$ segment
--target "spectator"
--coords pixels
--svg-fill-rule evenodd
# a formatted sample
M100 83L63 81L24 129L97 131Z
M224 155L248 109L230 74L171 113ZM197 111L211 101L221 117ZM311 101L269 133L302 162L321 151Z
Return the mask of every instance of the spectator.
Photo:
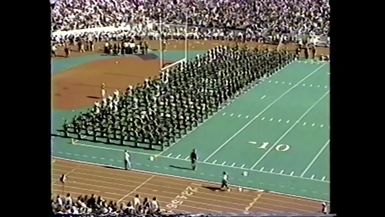
M55 44L53 44L51 48L51 55L54 57L56 57L56 51L57 49Z
M60 196L61 195L57 195L57 197L56 202L59 208L63 206L63 202Z
M63 0L57 2L52 10L51 16L53 32L102 27L126 27L128 35L138 38L148 37L153 40L159 38L156 26L161 15L164 24L165 38L172 38L181 39L180 33L184 32L184 25L187 13L192 38L252 40L262 42L277 43L282 35L284 42L296 42L305 36L329 36L330 5L327 0L305 0L297 1L281 0L237 1L233 0L223 1L214 1L208 0L204 1L194 0L187 2L183 1L165 0L161 1L153 0L140 1L122 0L117 5L115 0ZM100 34L98 39L106 37Z
M65 205L68 206L66 205L71 206L72 206L72 199L69 192L68 194L67 192L67 197L65 199Z
M140 201L139 194L136 194L135 198L133 200L133 205L135 208L139 208L137 207L142 203Z
M156 197L153 197L152 201L151 201L149 206L150 210L150 213L158 213L160 210L160 208L157 200Z

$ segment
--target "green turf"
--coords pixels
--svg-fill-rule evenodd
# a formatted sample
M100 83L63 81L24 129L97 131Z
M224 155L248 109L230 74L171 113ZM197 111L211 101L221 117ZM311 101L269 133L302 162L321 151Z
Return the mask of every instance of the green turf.
M133 153L133 162L136 169L183 177L220 182L221 171L227 171L230 175L231 184L295 195L321 200L329 200L329 153L328 146L320 152L329 137L329 87L328 64L307 64L296 62L289 65L276 74L255 86L217 113L204 123L161 154L155 161L149 161L149 156L160 153L157 151L129 148ZM79 141L76 145L71 144L69 139L54 137L53 156L69 159L119 167L123 166L123 151L126 147ZM187 157L193 148L197 148L200 162L197 171L189 170L190 165ZM62 124L61 117L71 117L75 112L57 112L53 111L53 129ZM183 52L175 53L174 57L170 51L168 58L177 59ZM260 146L265 142L269 143L264 149ZM248 171L248 176L241 176L244 171ZM288 147L287 151L278 151ZM307 168L313 160L311 166Z

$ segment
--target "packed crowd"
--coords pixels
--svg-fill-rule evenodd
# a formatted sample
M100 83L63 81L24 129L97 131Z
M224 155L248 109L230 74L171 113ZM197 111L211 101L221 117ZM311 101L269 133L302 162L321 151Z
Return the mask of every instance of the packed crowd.
M158 33L153 27L158 23L161 15L163 23L184 25L187 15L192 34L196 38L228 37L232 39L239 37L248 40L267 42L275 42L282 37L284 41L292 41L296 42L305 35L329 36L329 30L330 8L328 0L204 0L89 0L57 0L52 10L52 32L59 30L63 31L112 26L136 26L128 30L129 34L145 36ZM165 35L180 35L184 27L173 27L164 27Z
M151 199L147 198L147 197L142 200L138 194L133 198L133 200L127 203L119 203L119 204L115 201L106 201L103 197L94 195L81 195L74 199L69 193L64 197L58 195L51 200L52 211L56 216L72 214L72 215L103 216L141 216L161 213L159 203L155 196Z
M86 113L81 113L73 118L69 124L66 120L63 126L64 135L81 139L88 137L94 141L124 145L128 142L134 142L135 146L142 144L149 144L150 149L162 149L167 146L196 126L210 115L218 110L224 103L233 98L263 77L268 76L280 69L295 59L296 55L283 51L251 50L247 48L219 46L212 49L202 56L198 56L195 61L183 62L167 71L162 71L160 77L155 79L146 79L143 85L135 87L129 86L123 95L115 90L114 95L95 103L94 107Z

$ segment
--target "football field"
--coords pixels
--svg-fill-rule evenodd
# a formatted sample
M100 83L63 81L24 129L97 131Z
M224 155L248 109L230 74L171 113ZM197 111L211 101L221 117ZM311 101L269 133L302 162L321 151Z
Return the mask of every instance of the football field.
M329 133L330 129L329 124L329 63L296 61L243 93L204 122L162 152L151 150L137 149L86 141L72 141L67 138L54 137L53 155L58 158L62 158L102 165L123 168L123 150L127 149L131 151L135 169L193 179L214 182L220 182L223 170L229 174L231 185L280 193L299 196L318 200L329 201L329 150L330 142ZM190 170L189 155L193 148L197 149L199 160L197 172ZM54 112L53 126L60 124L63 117L72 117L74 113L66 112ZM156 156L154 161L149 161L149 156Z

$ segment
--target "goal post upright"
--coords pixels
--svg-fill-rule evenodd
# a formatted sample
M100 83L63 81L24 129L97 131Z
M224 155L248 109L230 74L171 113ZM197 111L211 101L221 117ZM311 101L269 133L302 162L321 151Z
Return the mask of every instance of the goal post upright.
M187 63L188 59L188 15L187 10L185 16L186 16L185 31L185 60Z
M159 62L160 66L160 71L163 67L163 48L162 33L163 35L162 28L162 12L161 10L159 17L159 50L160 64Z

